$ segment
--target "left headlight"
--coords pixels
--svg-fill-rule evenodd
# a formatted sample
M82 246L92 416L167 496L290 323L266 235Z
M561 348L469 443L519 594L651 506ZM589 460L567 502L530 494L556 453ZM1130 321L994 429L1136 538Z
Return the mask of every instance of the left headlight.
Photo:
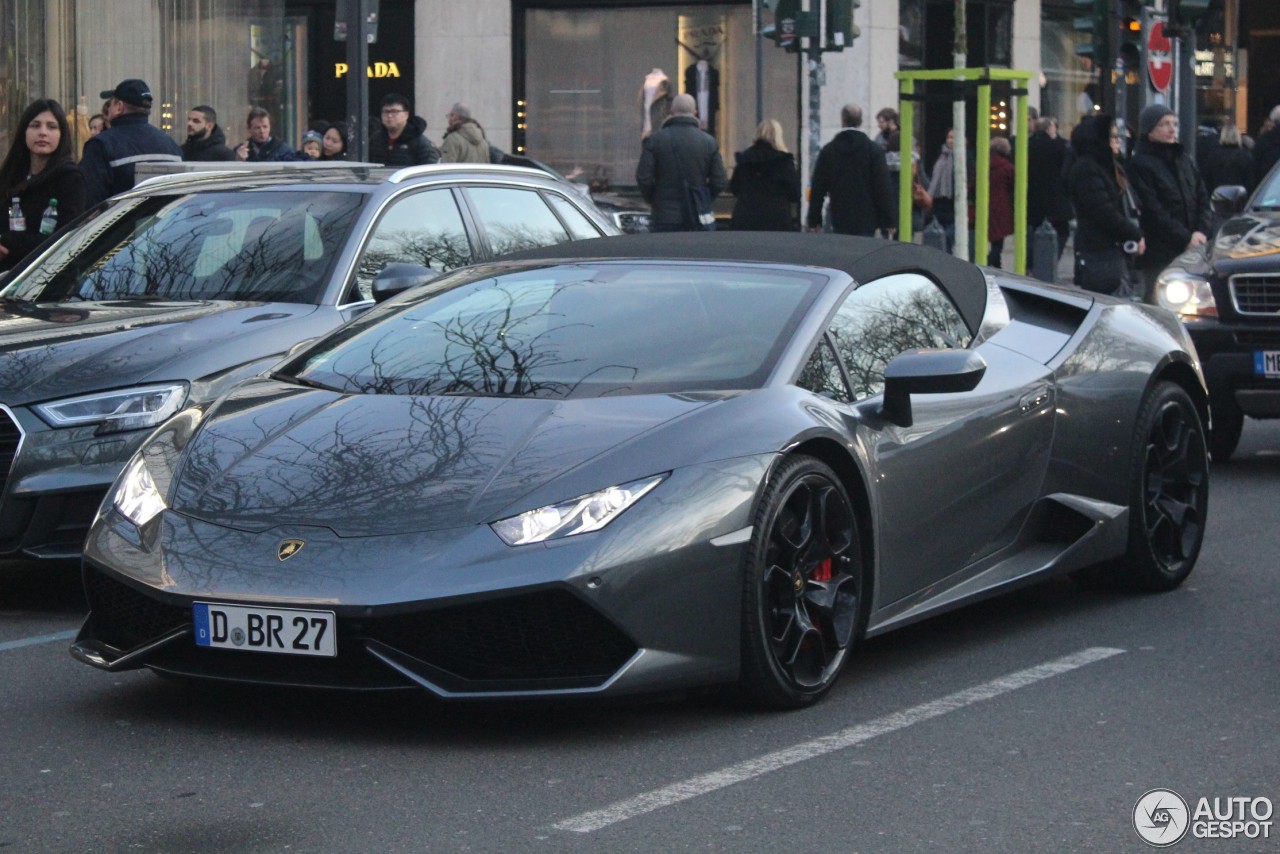
M668 475L664 473L604 489L566 501L546 506L491 523L491 528L507 544L512 546L540 542L550 539L565 537L601 529L659 484Z
M1172 267L1161 272L1156 281L1155 294L1157 304L1178 314L1183 318L1216 317L1218 313L1210 282L1205 278L1176 267Z
M177 412L186 401L188 386L183 382L96 393L37 405L33 409L51 426L59 428L98 425L100 433L117 432L155 427Z
M141 528L163 511L167 506L148 469L144 457L140 454L134 456L125 469L117 482L112 500L116 509L136 526Z

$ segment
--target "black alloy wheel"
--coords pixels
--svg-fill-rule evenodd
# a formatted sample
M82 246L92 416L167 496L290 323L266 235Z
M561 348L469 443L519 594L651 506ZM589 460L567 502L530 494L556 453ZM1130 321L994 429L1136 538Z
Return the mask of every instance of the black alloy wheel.
M1200 415L1183 389L1171 383L1159 383L1144 403L1137 424L1133 471L1133 494L1130 507L1130 551L1125 565L1127 580L1138 589L1153 592L1172 590L1181 584L1192 571L1203 541L1208 501L1209 473L1205 434Z
M783 462L767 487L756 516L745 582L741 689L749 699L772 708L799 708L815 702L832 687L845 663L848 652L862 630L865 612L864 578L856 518L848 495L832 469L813 457L797 456Z

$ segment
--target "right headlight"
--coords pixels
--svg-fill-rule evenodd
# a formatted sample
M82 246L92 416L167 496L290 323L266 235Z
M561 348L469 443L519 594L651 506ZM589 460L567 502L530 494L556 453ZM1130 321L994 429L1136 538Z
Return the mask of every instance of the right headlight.
M1218 313L1210 282L1205 278L1176 267L1172 267L1165 270L1158 276L1155 287L1155 295L1157 304L1176 313L1185 318L1216 317Z

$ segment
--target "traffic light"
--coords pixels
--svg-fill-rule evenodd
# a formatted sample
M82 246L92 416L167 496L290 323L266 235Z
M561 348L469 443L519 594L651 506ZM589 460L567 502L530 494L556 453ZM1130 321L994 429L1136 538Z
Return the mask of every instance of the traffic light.
M1075 47L1075 53L1082 58L1090 60L1095 68L1107 65L1110 52L1107 37L1109 30L1106 0L1072 0L1077 13L1073 21L1073 27L1078 34Z
M761 5L761 33L789 51L798 51L800 46L800 35L798 23L801 16L798 0L758 0ZM765 18L764 12L772 12L773 21L769 22Z
M840 51L851 45L853 40L860 35L860 30L853 22L854 10L861 5L860 0L826 0L826 18L824 30L825 40L824 50Z
M1142 63L1142 49L1143 35L1141 15L1141 3L1134 0L1127 0L1121 4L1118 26L1118 39L1116 53L1117 71L1123 70L1124 78L1115 82L1121 82L1131 85L1137 82Z
M1165 33L1171 37L1180 37L1186 29L1195 27L1196 23L1210 11L1211 0L1166 0L1166 9L1168 16L1168 22L1165 28Z

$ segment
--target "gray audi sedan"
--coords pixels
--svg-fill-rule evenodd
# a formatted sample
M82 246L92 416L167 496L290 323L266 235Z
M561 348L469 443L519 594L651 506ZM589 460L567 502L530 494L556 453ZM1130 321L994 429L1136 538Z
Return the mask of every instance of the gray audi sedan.
M538 170L485 164L391 169L343 166L193 174L155 178L103 204L9 275L0 294L0 557L66 558L79 556L90 523L109 486L151 430L178 411L211 402L238 381L274 365L294 346L329 332L371 307L379 299L463 266L510 251L620 233L610 220L570 184Z

